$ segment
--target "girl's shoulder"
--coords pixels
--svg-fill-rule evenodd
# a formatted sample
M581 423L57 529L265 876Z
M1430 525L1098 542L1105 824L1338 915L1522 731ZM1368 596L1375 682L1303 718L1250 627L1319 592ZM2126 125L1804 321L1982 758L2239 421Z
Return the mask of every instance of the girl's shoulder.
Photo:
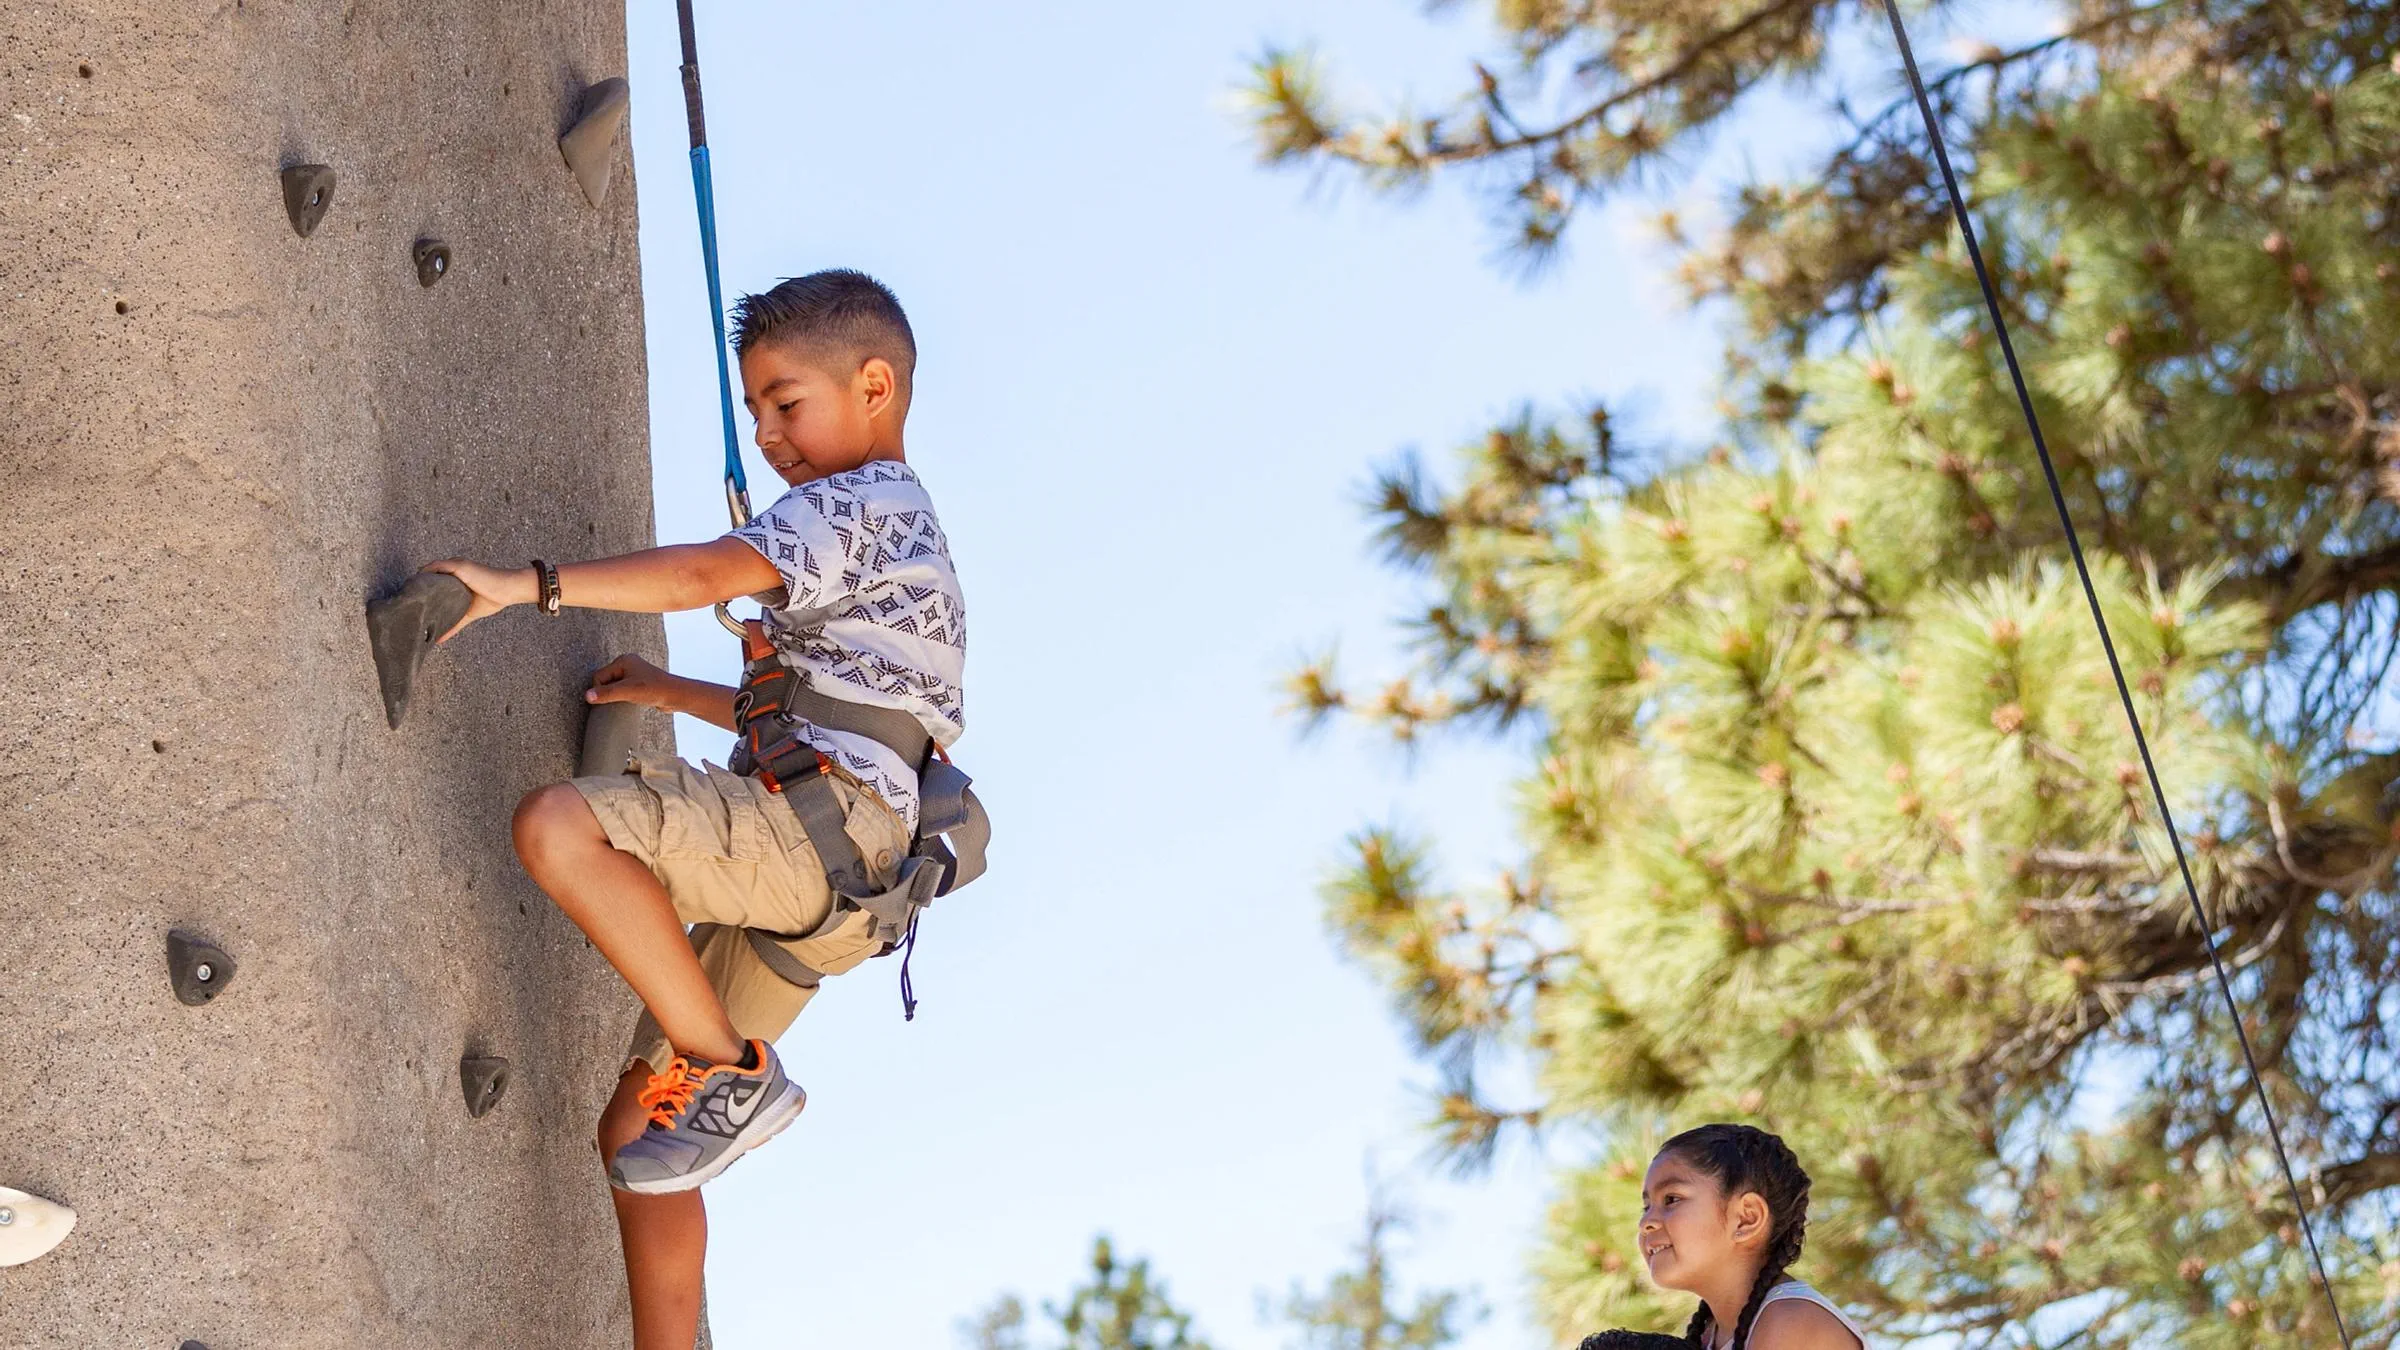
M1826 1297L1801 1281L1789 1280L1771 1288L1760 1305L1760 1329L1765 1330L1769 1311L1777 1304L1796 1304L1808 1307L1812 1311L1804 1313L1793 1307L1775 1320L1801 1335L1796 1350L1865 1350L1867 1343L1864 1331L1848 1314Z

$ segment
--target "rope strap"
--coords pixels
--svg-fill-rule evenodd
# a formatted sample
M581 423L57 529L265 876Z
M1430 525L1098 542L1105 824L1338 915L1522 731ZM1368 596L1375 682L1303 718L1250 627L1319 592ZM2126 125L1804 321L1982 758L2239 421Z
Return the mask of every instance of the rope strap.
M1882 0L1905 71L1933 148L1953 215L1960 230L2034 446L2161 819L2164 824L2182 882L2242 1052L2243 1059L2305 1240L2313 1270L2345 1350L2352 1350L2351 1336L2327 1273L2318 1242L2242 1017L2241 1008L2220 954L2213 927L2198 891L2135 705L2100 604L2055 464L2042 430L1935 113L1909 43L1896 0Z

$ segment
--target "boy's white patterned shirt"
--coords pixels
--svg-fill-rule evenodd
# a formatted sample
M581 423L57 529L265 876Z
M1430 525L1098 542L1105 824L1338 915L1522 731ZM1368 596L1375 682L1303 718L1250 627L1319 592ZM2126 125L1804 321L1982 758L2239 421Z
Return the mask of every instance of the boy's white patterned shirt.
M964 605L946 539L924 487L905 462L873 461L856 469L798 485L728 537L741 539L777 567L786 595L764 617L781 659L824 695L911 713L938 744L947 747L963 733ZM802 737L871 786L914 828L918 809L917 767L873 739L802 724Z

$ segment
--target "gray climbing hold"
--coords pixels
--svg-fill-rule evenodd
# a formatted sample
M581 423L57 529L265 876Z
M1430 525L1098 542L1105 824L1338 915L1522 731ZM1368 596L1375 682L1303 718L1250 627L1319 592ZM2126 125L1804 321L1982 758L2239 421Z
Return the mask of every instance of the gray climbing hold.
M390 728L399 729L408 710L415 677L431 645L465 615L474 597L465 584L444 573L418 573L396 594L368 605L366 611L371 649Z
M482 1118L497 1105L508 1084L511 1068L508 1060L495 1056L469 1056L461 1059L460 1076L463 1094L471 1118Z
M208 1346L196 1340L185 1340L178 1350L209 1350Z
M305 239L315 230L330 207L336 182L334 171L328 165L306 164L287 167L281 171L282 192L290 221L297 234Z
M641 705L628 702L587 705L581 749L576 769L577 777L607 776L624 773L639 733Z
M49 1253L64 1241L77 1222L74 1212L67 1207L22 1191L0 1185L0 1268L24 1264Z
M585 89L574 124L559 138L559 149L591 206L602 206L610 188L615 158L612 145L629 109L629 88L625 79L612 77Z
M189 1006L201 1006L213 1000L229 984L238 969L233 958L219 947L204 938L175 929L167 934L168 969L174 992L179 1001Z
M420 287L430 288L445 277L451 265L451 253L448 245L437 239L418 239L413 248L413 256Z

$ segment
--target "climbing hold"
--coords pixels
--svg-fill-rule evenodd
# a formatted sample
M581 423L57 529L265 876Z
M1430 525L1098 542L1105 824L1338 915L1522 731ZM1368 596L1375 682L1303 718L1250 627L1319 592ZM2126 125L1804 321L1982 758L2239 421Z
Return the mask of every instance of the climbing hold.
M581 777L618 775L624 773L639 732L641 705L628 702L588 705L576 776Z
M0 1268L24 1264L45 1255L62 1243L75 1226L76 1214L67 1207L18 1190L0 1185Z
M413 254L420 287L430 288L445 276L450 267L451 255L448 245L437 239L425 238L415 242Z
M236 962L219 947L201 937L177 930L167 934L168 966L173 989L179 1001L190 1006L200 1006L212 1001L230 982L237 970Z
M444 573L418 573L396 594L366 606L371 650L390 726L395 731L401 726L409 706L415 676L431 644L464 616L474 597L465 584Z
M209 1350L208 1346L196 1340L185 1340L178 1350Z
M330 206L336 181L334 172L329 166L318 164L289 166L281 171L282 189L288 216L297 234L305 239L315 230Z
M510 1075L510 1065L507 1059L494 1056L466 1056L460 1062L460 1079L467 1108L471 1118L481 1118L495 1107L506 1089Z
M629 110L629 88L625 79L612 77L598 82L584 91L575 123L559 138L559 148L591 206L603 205L610 186L614 163L613 142Z

